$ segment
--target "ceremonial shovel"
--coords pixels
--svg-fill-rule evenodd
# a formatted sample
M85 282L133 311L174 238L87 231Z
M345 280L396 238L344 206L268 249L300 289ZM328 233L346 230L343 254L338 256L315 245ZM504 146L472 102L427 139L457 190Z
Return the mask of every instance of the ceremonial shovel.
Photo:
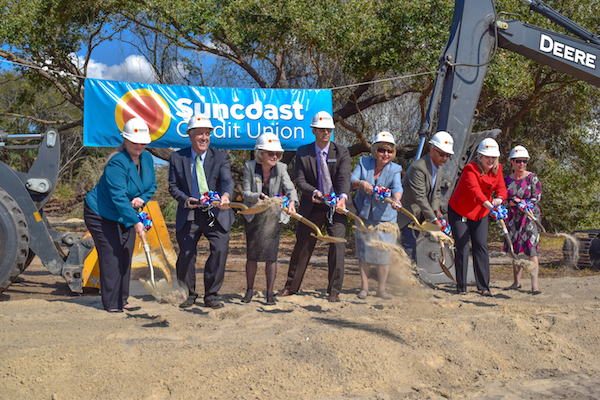
M150 270L150 281L146 281L145 279L141 278L139 280L145 288L151 295L160 300L164 297L163 296L171 292L172 288L170 284L164 278L156 282L155 279L154 269L150 252L150 250L145 232L143 232L141 236L142 241L144 250L146 257Z
M311 233L311 236L315 237L319 240L325 241L331 243L341 243L346 241L345 238L334 237L327 235L323 235L321 231L318 226L311 221L301 215L294 212L290 212L289 215L293 218L307 225L313 229L317 233ZM288 212L288 208L283 208L284 211Z
M413 225L409 225L412 229L427 232L433 232L440 231L440 227L435 224L427 221L420 223L416 217L409 211L405 208L401 206L397 206L399 205L389 198L384 198L385 201L389 203L398 207L400 211L411 218L413 222Z

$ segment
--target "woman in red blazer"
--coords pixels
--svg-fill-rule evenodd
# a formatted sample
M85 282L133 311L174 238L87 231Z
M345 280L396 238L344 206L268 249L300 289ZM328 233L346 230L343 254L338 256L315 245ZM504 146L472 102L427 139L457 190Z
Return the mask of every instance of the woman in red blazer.
M457 294L466 294L466 281L469 253L469 237L471 240L475 280L479 291L484 296L491 296L489 288L490 273L487 242L488 232L488 215L492 208L502 203L507 196L507 192L502 171L502 165L498 163L499 149L497 142L493 139L487 137L479 145L477 149L477 160L465 166L456 189L449 201L449 222L452 228L456 249L455 265L456 269ZM495 192L496 198L491 196Z

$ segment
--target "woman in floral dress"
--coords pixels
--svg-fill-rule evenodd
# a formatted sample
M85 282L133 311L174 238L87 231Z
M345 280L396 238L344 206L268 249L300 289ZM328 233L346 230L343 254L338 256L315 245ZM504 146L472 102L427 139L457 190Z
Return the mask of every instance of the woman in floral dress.
M541 197L541 184L536 174L526 170L529 159L528 151L522 146L516 146L511 151L509 157L514 172L504 177L508 193L508 209L507 226L513 245L514 254L523 253L528 256L530 261L535 262L535 267L531 272L531 278L532 286L531 293L535 295L541 293L538 284L539 263L538 258L538 247L540 235L537 225L519 207L519 201L522 208L525 203L534 216L539 220L540 216L539 202ZM523 268L513 265L514 283L505 290L516 290L521 288L521 277ZM509 251L505 244L504 250Z

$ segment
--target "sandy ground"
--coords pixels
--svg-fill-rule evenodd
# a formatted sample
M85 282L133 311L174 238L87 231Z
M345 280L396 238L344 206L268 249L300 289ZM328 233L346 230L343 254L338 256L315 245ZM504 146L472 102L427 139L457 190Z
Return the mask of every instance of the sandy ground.
M328 303L324 290L326 286L325 246L319 246L314 265L308 269L303 293L279 299L275 306L267 306L261 290L249 305L240 302L244 291L243 258L234 245L222 293L225 307L218 310L204 308L201 303L187 310L158 302L150 296L131 296L130 302L143 308L132 313L112 314L103 311L97 292L87 290L84 296L70 296L62 279L51 275L35 260L20 281L0 295L0 399L432 399L600 399L600 296L600 275L541 278L542 295L531 296L527 279L520 291L501 291L509 283L510 269L497 259L492 269L492 298L481 297L472 286L467 296L456 296L452 285L427 286L419 282L395 264L389 285L395 299L387 301L375 297L373 289L366 300L357 299L359 284L356 262L349 251L342 303ZM282 252L276 288L282 287L290 254ZM264 268L260 268L256 289L264 290ZM202 257L197 265L201 284Z

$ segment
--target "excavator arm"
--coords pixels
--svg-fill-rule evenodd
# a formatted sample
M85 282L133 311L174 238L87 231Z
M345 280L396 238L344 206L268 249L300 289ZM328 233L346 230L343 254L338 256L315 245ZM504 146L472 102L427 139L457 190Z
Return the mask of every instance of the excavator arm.
M449 38L440 58L440 62L426 115L419 132L421 138L416 159L420 158L426 140L432 133L433 118L438 115L437 131L443 130L449 132L454 138L454 156L445 163L442 178L442 210L447 213L447 203L457 184L464 166L473 159L476 145L486 137L496 137L501 131L497 129L473 133L472 126L477 112L476 108L488 66L498 48L509 50L596 86L600 87L600 38L557 12L540 0L522 0L530 9L548 18L580 38L565 35L525 23L518 19L500 19L495 9L493 0L456 0L453 19ZM435 243L424 243L418 251L419 266L428 279L434 282L445 281L437 260L443 256L434 252L439 246Z
M456 0L449 40L440 58L440 63L425 120L420 129L421 141L416 158L420 157L425 139L431 135L433 117L438 114L437 130L445 130L453 135L456 155L444 165L444 197L446 204L457 183L463 168L471 159L473 146L485 137L496 137L500 132L496 130L475 134L471 132L478 102L488 65L498 47L512 51L596 86L600 86L600 40L596 36L555 11L540 0L523 0L532 10L542 14L582 38L576 38L551 31L513 19L509 20L499 19L492 0Z

